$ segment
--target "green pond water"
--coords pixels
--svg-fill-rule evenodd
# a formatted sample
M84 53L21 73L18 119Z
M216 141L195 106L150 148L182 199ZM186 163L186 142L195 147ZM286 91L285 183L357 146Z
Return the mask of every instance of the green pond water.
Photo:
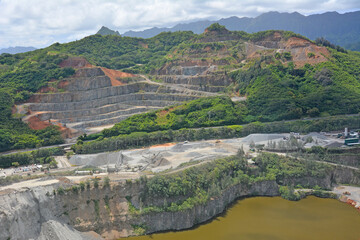
M360 240L360 213L354 208L337 200L331 199L324 199L313 197L308 197L300 201L296 202L285 200L279 197L256 197L239 200L224 214L207 223L201 225L193 229L175 232L170 232L154 234L146 236L127 238L133 240L240 240L305 240L313 239L319 240L324 239L328 240L332 239L337 240Z

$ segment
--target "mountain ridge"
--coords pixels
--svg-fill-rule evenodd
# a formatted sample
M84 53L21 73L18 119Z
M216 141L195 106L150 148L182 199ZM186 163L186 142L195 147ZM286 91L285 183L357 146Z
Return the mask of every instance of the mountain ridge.
M103 36L110 35L120 36L120 33L117 31L112 30L104 26L100 27L102 28L95 34L99 34Z
M6 53L11 54L23 53L36 50L38 48L35 48L31 46L27 47L21 46L14 46L16 47L12 47L4 48L0 49L0 54Z
M350 12L346 13L330 12L305 16L297 12L289 13L280 13L275 11L271 11L260 15L254 18L233 16L228 18L222 18L216 21L204 20L188 23L182 23L178 24L173 27L166 27L160 28L156 27L140 31L128 31L122 34L124 36L133 37L150 38L162 32L188 31L192 31L197 34L202 33L207 27L213 23L218 23L224 26L231 31L245 31L249 33L270 30L281 30L292 31L305 36L313 40L320 37L324 37L331 42L351 50L360 50L360 25L356 23L360 22L360 11Z

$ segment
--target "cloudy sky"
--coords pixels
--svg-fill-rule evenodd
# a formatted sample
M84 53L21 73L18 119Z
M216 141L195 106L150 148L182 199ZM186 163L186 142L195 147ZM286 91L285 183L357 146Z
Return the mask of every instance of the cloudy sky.
M0 0L0 48L12 46L33 46L38 48L47 46L55 42L67 42L79 39L85 36L96 33L99 28L104 25L121 33L130 30L141 30L152 27L171 27L180 22L187 22L202 19L216 19L233 16L244 17L254 17L268 11L291 12L297 11L305 15L330 11L346 12L360 10L360 0L354 0Z

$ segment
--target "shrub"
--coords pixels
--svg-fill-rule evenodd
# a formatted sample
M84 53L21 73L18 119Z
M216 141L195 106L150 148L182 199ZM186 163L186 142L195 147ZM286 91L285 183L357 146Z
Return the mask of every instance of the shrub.
M105 188L110 187L110 179L107 175L103 180L103 187Z
M61 187L60 186L57 190L57 192L59 195L63 195L65 192L63 188Z

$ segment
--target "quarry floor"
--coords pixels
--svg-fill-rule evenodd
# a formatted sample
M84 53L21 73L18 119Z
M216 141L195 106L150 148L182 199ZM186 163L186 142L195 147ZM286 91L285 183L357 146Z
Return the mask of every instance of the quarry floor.
M107 174L112 181L122 181L128 179L136 179L143 175L153 175L154 173L166 171L168 173L182 170L188 167L200 164L220 158L236 154L239 148L243 149L250 159L258 154L250 149L250 143L267 145L269 141L275 142L284 141L284 138L288 138L289 134L283 134L252 134L243 138L224 139L175 143L169 143L143 148L94 154L80 155L73 155L69 160L64 156L59 156L55 158L58 163L58 168L49 170L56 173L64 172L65 177L74 183L78 183L92 177L97 176L102 177ZM18 189L38 186L42 186L55 183L56 179L43 180L44 172L36 171L33 175L38 175L39 179L34 179L0 187L0 191L11 189L20 190ZM336 143L340 144L343 140L315 133L312 133L306 136L311 136L317 144L323 146ZM102 173L91 175L73 175L67 176L65 172L75 170L87 166L92 166L103 170ZM14 169L2 169L6 175L29 175L25 172L14 172ZM360 203L360 193L358 199ZM307 147L313 146L311 144Z
M44 173L39 171L31 174L39 174L38 178L0 187L0 195L25 191L33 188L56 184L62 181L64 182L77 184L88 179L96 177L102 178L108 176L112 182L124 181L130 179L137 179L144 175L151 177L154 173L161 172L166 174L184 170L189 167L224 157L236 154L239 148L243 148L244 152L249 155L249 163L251 163L251 157L257 156L257 152L251 151L250 144L262 144L267 145L268 141L278 142L288 138L290 134L252 134L243 138L224 139L201 141L162 144L144 148L95 154L81 155L73 155L69 160L64 156L55 157L58 163L58 168L50 171L55 172L64 172L64 176L57 176L49 177L44 175ZM357 208L360 206L360 187L346 186L340 186L334 187L333 192L340 196L340 200ZM116 169L116 172L104 172L91 175L66 175L67 171L72 171L89 165L105 170ZM314 133L310 134L318 146L323 146L336 143L340 144L343 140ZM56 231L68 233L70 239L75 230L64 229L62 224L55 222L50 222L49 232ZM87 235L80 239L102 239L94 233L81 233ZM19 172L14 174L27 174ZM307 146L311 148L311 144ZM12 171L8 169L5 171Z

